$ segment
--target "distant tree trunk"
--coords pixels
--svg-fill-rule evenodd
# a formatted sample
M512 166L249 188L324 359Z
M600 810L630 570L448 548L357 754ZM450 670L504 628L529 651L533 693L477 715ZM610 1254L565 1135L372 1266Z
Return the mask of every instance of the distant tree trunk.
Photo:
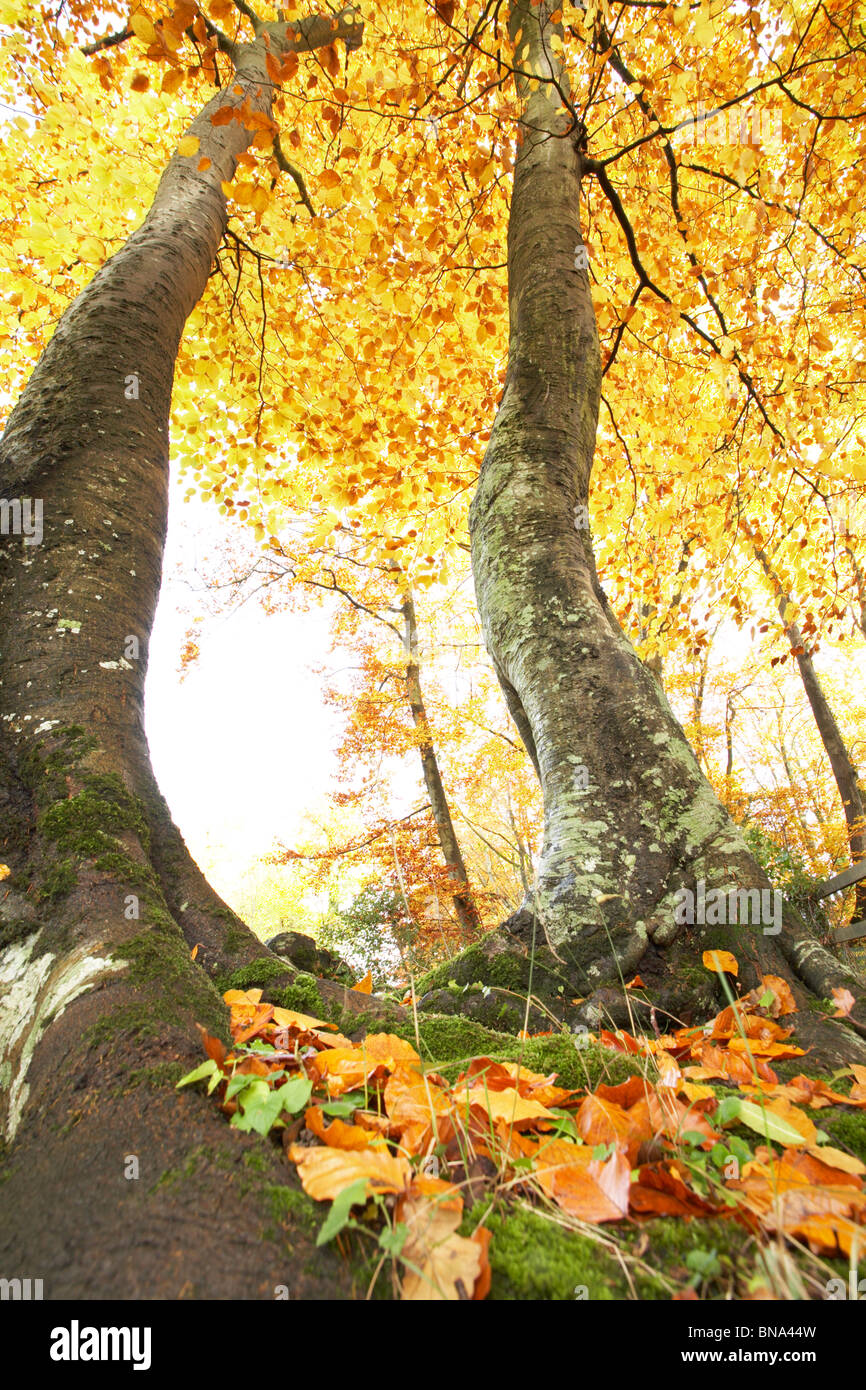
M697 880L726 891L768 888L767 878L706 780L661 690L622 633L597 579L589 530L575 522L587 505L600 397L601 363L580 222L581 178L607 175L584 152L566 105L571 99L569 77L550 40L561 33L554 0L515 0L510 17L522 114L508 234L510 333L507 377L470 513L473 571L486 641L513 717L540 776L545 808L544 839L534 893L508 928L524 942L532 932L547 946L546 963L588 1000L579 1010L587 1023L602 1017L599 997L608 1002L639 967L645 981L650 963L660 971L658 993L674 1004L690 997L691 984L678 964L692 964L704 945L726 940L741 962L741 977L756 981L763 970L804 976L821 989L843 969L789 909L781 935L764 934L760 927L687 927L675 918L681 890L695 891Z
M39 498L45 521L41 545L7 541L0 557L0 814L3 860L11 871L0 883L0 1128L10 1147L0 1239L0 1268L10 1276L38 1267L48 1297L245 1297L285 1279L286 1248L259 1235L268 1218L266 1200L203 1158L187 1172L189 1153L239 1145L220 1117L188 1093L175 1094L165 1074L197 1054L196 1021L226 1037L226 1010L208 976L267 954L255 938L210 888L186 851L153 778L144 730L143 697L151 625L159 589L168 495L169 417L175 356L187 318L202 294L228 220L222 187L255 134L239 121L216 127L210 117L225 105L269 114L274 90L265 59L358 35L353 13L283 24L259 25L254 43L228 46L236 71L189 127L201 144L193 158L172 157L145 220L63 315L0 440L1 495ZM160 1181L168 1169L187 1173L182 1197ZM221 1213L211 1243L196 1212Z
M802 634L797 624L786 617L792 599L784 590L763 549L754 544L755 553L773 587L784 630L796 662L822 744L829 760L845 817L852 864L866 857L866 816L856 768L846 746L834 714L819 679ZM854 920L859 920L866 916L866 883L862 882L856 886Z
M419 738L419 750L424 778L439 841L451 882L454 906L464 936L470 940L481 926L467 871L454 827L443 783L424 701L421 683L416 613L412 593L407 590L402 603L404 626L404 647L407 659L406 678L406 697Z

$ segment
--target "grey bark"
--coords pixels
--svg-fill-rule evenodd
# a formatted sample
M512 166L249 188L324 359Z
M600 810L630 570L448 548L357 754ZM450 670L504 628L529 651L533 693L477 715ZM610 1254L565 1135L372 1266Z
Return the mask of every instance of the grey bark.
M189 127L201 143L195 157L172 157L145 220L63 316L0 440L0 496L40 498L43 506L43 542L29 547L21 536L4 540L0 558L0 859L11 871L0 883L0 1133L6 1141L0 1262L10 1277L35 1266L46 1274L46 1297L247 1297L255 1283L269 1295L286 1267L287 1253L259 1236L268 1219L263 1195L201 1163L179 1203L159 1183L166 1170L183 1171L193 1144L212 1152L238 1140L198 1097L175 1093L165 1071L186 1070L200 1054L196 1022L227 1040L227 1012L208 975L269 954L205 882L183 845L153 778L144 730L143 697L150 630L159 589L168 491L168 428L175 355L187 317L204 290L228 218L221 185L254 135L240 121L214 127L209 117L226 104L269 113L274 90L265 56L359 37L354 11L284 24L259 25L253 43L230 46L236 72ZM234 1266L230 1238L207 1247L206 1227L192 1213L219 1210L224 1192L226 1231L242 1232ZM124 1153L140 1159L142 1182L124 1182ZM347 1008L361 997L333 984ZM136 1067L148 1078L130 1097Z
M419 751L425 783L440 845L453 888L452 896L457 917L465 937L469 940L478 932L480 922L462 852L456 835L433 741L422 690L418 646L417 624L413 596L407 589L402 605L404 625L404 649L407 657L406 680L406 697L415 727L419 736Z
M782 624L798 669L820 738L830 764L845 816L852 864L866 857L866 817L857 772L830 704L822 687L811 656L798 625L785 617L792 600L784 590L763 549L755 544L755 553L776 594L777 604ZM866 915L866 884L856 886L854 921Z
M515 66L522 113L508 236L510 334L507 378L470 513L473 571L485 638L516 722L539 772L545 807L544 839L534 891L527 904L554 955L585 995L603 984L627 981L651 945L669 948L683 932L674 917L675 894L703 879L708 887L767 888L765 876L702 773L662 692L624 637L598 582L589 531L574 522L588 500L602 376L588 271L582 268L581 181L592 170L574 136L568 75L549 42L562 28L550 20L554 0L517 0L511 9L511 35L521 34ZM731 933L756 970L785 967L781 947L757 928L741 927ZM802 931L791 919L786 926L792 956ZM699 929L689 928L690 950L699 949ZM525 933L526 911L515 929ZM836 964L825 951L827 970Z

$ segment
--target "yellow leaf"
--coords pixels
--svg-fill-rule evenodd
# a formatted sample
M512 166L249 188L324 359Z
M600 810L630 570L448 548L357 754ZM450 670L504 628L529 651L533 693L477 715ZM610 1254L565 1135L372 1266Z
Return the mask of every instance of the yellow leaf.
M268 208L270 201L270 195L263 187L257 186L254 190L251 201L251 205L256 213L263 214Z
M394 1156L383 1150L346 1151L328 1147L310 1147L293 1144L289 1152L292 1160L297 1165L302 1186L309 1196L318 1201L333 1199L344 1189L360 1179L366 1180L368 1196L376 1192L403 1192L407 1187L413 1171L405 1158Z
M281 1028L296 1027L302 1031L309 1031L321 1028L329 1028L333 1026L321 1020L296 1011L276 1006L273 1012L273 1021Z
M131 18L129 22L129 26L140 40L147 44L151 44L156 40L157 36L154 26L148 17L140 12L136 12Z
M482 1085L470 1088L466 1087L454 1092L454 1100L462 1106L481 1105L493 1120L501 1120L508 1124L518 1125L538 1119L555 1119L554 1113L538 1102L521 1096L516 1089L486 1090Z
M706 968L721 973L727 973L737 976L739 972L738 962L730 952L718 950L712 950L703 952L702 963Z
M407 1236L402 1251L402 1257L408 1269L402 1283L401 1296L404 1301L457 1301L471 1298L481 1269L481 1249L477 1243L455 1233L462 1217L462 1201L430 1200L414 1195L401 1204L399 1216L407 1228Z
M11 875L11 871L9 867L5 864L0 864L0 881L1 881L7 878Z
M198 152L200 143L198 138L194 136L185 136L179 142L177 148L177 153L182 157L191 157Z
M353 990L361 993L372 994L372 976L370 971L358 982L352 986Z

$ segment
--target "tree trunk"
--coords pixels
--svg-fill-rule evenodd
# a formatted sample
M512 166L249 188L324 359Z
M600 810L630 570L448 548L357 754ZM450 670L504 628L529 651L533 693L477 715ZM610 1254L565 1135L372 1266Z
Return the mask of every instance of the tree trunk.
M220 181L232 179L236 160L255 135L238 120L215 128L210 116L226 105L269 114L273 90L265 58L359 36L354 12L258 27L256 41L231 48L235 74L189 127L201 144L193 158L172 157L146 219L65 313L11 416L0 446L2 496L39 499L43 520L41 545L7 541L0 556L0 854L10 870L0 885L0 1127L10 1148L0 1255L4 1275L26 1274L36 1264L48 1297L261 1296L287 1277L288 1259L281 1235L261 1244L268 1216L264 1185L239 1182L237 1167L245 1142L232 1134L227 1173L208 1155L226 1143L225 1121L200 1097L174 1092L165 1075L185 1070L198 1051L194 1023L226 1037L226 1011L208 976L268 954L209 887L185 849L152 774L143 721L143 696L150 630L159 590L168 493L169 417L175 356L186 319L203 292L228 219ZM347 1287L347 1276L332 1262L333 1287ZM209 1215L219 1209L221 1222L208 1232Z
M568 74L550 44L562 26L550 20L557 0L516 0L510 18L512 36L520 35L515 67L523 107L508 236L510 334L507 378L470 513L473 571L485 638L515 721L540 776L545 808L544 839L534 893L510 925L513 935L546 937L548 969L589 999L579 1012L591 1024L602 1016L596 991L624 985L639 966L672 1008L695 996L677 968L707 945L726 945L741 961L741 978L756 982L762 972L804 974L812 987L854 978L812 938L796 914L786 908L784 932L766 935L762 926L690 926L676 920L683 891L767 889L768 881L703 775L662 691L622 633L597 579L589 531L575 519L585 517L597 426L601 373L598 338L580 229L580 179L593 171L563 100L571 100Z
M856 768L845 744L843 736L823 689L798 625L785 617L792 600L784 591L763 549L755 544L755 553L775 591L781 620L799 671L821 741L829 760L845 816L852 864L866 857L866 817ZM866 914L866 882L861 881L856 887L853 920L861 920Z
M451 881L454 885L453 900L458 919L465 938L469 941L478 933L480 921L460 846L456 835L432 737L421 686L416 615L412 592L407 590L402 605L404 625L404 647L407 658L406 681L406 696L419 739L419 751L425 781L439 841Z

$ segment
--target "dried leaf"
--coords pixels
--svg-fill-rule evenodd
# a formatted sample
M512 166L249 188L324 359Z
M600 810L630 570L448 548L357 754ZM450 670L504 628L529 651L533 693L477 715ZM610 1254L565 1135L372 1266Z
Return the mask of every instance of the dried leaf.
M730 952L718 950L703 951L702 962L707 969L722 973L727 973L738 977L739 967L737 960Z
M325 1147L310 1147L294 1144L289 1151L291 1159L297 1166L302 1186L309 1196L318 1201L333 1199L345 1188L362 1179L367 1183L366 1194L403 1192L408 1186L413 1172L405 1158L394 1156L383 1150L366 1149L354 1152Z

